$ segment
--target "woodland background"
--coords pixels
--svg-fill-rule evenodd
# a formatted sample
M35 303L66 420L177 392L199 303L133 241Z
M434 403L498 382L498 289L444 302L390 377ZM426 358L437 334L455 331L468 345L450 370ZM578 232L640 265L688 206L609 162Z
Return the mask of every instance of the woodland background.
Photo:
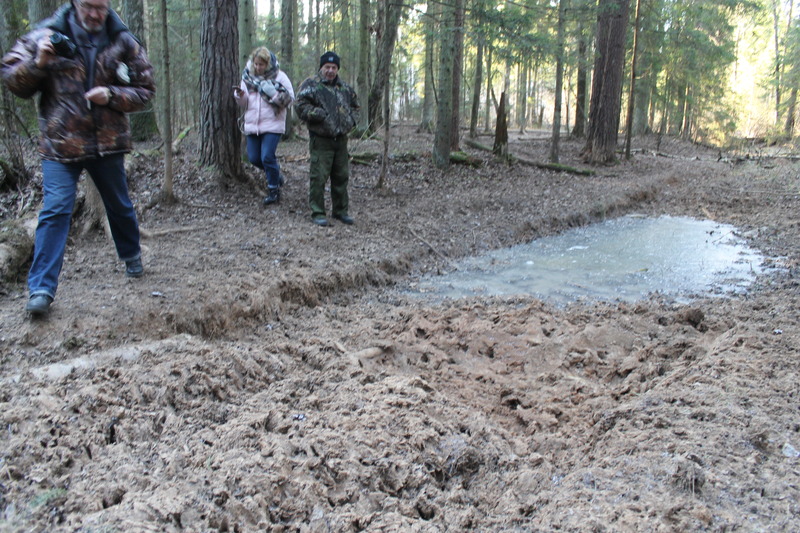
M558 140L564 133L587 139L584 155L588 162L602 163L614 161L618 133L624 133L628 151L631 136L654 132L722 147L749 138L792 139L795 129L800 36L793 0L726 1L668 0L557 0L431 0L417 3L364 0L114 0L110 4L147 46L158 75L159 89L151 110L131 116L138 139L172 138L181 132L194 131L200 136L202 165L216 169L221 181L243 176L236 107L229 94L252 48L264 44L274 51L295 86L317 70L320 53L332 48L343 58L342 76L357 88L364 111L359 133L374 133L391 121L414 122L435 134L434 163L446 168L450 153L459 149L463 128L471 138L494 130L544 128L552 131L551 162L558 162ZM3 88L2 151L3 188L22 185L30 176L22 155L36 135L34 104L11 97ZM0 8L0 50L4 51L35 22L50 15L62 3L57 0L5 0ZM171 197L171 143L165 143L165 195ZM295 117L289 116L291 136L297 131ZM493 148L503 153L502 133Z

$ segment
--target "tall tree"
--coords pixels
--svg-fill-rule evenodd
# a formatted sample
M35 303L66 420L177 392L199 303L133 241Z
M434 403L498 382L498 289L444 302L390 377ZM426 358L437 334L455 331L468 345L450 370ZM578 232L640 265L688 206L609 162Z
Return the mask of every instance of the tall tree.
M231 83L239 79L238 62L238 0L203 0L201 31L200 137L201 164L212 169L221 184L225 184L228 179L243 180L241 160L241 136L237 124L238 113L235 102L230 93Z
M582 138L585 134L585 129L587 117L586 108L586 104L588 97L588 51L589 47L588 38L581 19L578 23L575 33L577 42L577 73L575 103L575 121L572 133L574 137Z
M565 16L567 0L559 0L558 7L557 35L556 52L556 79L552 136L551 142L550 161L557 164L559 160L559 153L561 129L562 126L561 121L564 63Z
M456 14L457 7L451 5L443 6L440 27L440 41L437 116L432 155L434 164L437 168L444 169L449 168L452 134L452 127L453 109L456 104L453 99L453 86L456 46L455 34Z
M368 101L369 128L374 130L374 125L380 123L381 101L385 87L389 82L391 71L391 65L400 21L402 13L401 8L402 4L398 2L390 2L383 4L385 9L379 10L383 15L379 25L381 29L378 38L378 53L376 59L376 70L369 94Z
M473 83L472 105L471 106L469 134L470 138L476 138L478 135L477 130L480 107L480 101L483 73L483 60L484 44L483 39L478 38L476 53L475 68Z
M427 9L423 21L424 40L425 44L424 51L423 67L424 75L422 120L420 126L420 131L430 132L434 132L434 106L436 98L435 93L434 75L435 53L435 23L437 15L438 2L435 0L428 0Z
M152 102L150 102L145 109L140 112L134 113L129 116L132 138L137 141L141 141L149 139L158 134L158 128ZM122 0L122 16L131 32L144 43L146 48L144 17L143 0Z
M635 12L634 33L632 47L633 47L630 71L629 91L625 133L625 159L631 159L631 144L635 106L636 102L636 82L638 63L638 49L641 0L636 0Z
M593 79L587 140L583 153L584 158L588 163L599 164L609 163L616 160L615 152L617 144L621 106L621 98L625 53L625 42L629 11L629 0L599 0L596 36L596 56Z
M358 71L356 80L357 94L364 95L369 94L370 78L369 80L370 68L370 0L360 0L359 18L360 22L359 26ZM369 114L361 112L359 118L360 123L358 126L360 131L365 131L369 129L370 119Z
M295 51L296 47L295 38L297 31L297 2L290 0L282 0L281 5L281 56L280 60L283 69L291 79L297 79L297 66L295 60ZM286 132L284 137L289 138L294 137L296 118L293 105L287 109L286 118Z
M453 35L454 43L453 58L452 87L451 126L450 132L451 136L450 143L451 152L460 150L460 105L462 100L461 95L461 83L463 75L464 35L464 19L465 13L464 4L464 0L454 0L453 4L454 16L454 22Z
M255 12L253 0L239 0L239 19L238 23L239 33L239 64L240 70L244 68L254 47L255 39Z
M2 117L0 142L9 156L6 162L0 153L0 189L13 189L27 181L30 176L24 164L24 151L21 137L18 133L15 99L8 90L4 84L0 84L0 104L2 108L0 115ZM4 55L13 45L15 41L15 37L19 33L20 20L13 14L17 13L13 1L5 1L0 6L0 56Z
M165 167L163 184L159 200L166 204L171 204L176 202L173 187L173 158L172 141L173 137L171 115L171 75L170 52L168 33L168 9L166 0L160 0L160 5L162 29L162 70L165 81L162 98L162 112L164 128L164 161Z

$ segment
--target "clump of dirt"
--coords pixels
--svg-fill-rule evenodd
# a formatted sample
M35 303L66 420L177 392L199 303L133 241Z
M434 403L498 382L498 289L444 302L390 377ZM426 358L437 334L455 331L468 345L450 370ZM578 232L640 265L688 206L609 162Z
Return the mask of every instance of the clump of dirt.
M307 207L307 147L303 141L283 142L278 148L287 182L279 205L263 209L259 191L246 183L222 189L197 166L190 142L175 166L178 205L143 209L160 189L160 161L140 154L131 170L131 188L144 230L145 278L129 281L102 232L72 236L54 309L46 321L24 317L24 283L7 283L0 292L0 421L0 531L295 531L562 530L577 531L800 530L800 438L798 374L798 176L792 159L748 160L674 140L637 139L634 158L585 176L496 161L476 150L484 165L437 171L429 162L430 137L404 125L394 129L386 189L376 190L380 162L353 166L350 191L355 225L312 226ZM424 274L450 271L459 258L631 212L710 218L733 225L778 268L758 280L747 294L724 298L705 296L683 305L657 296L635 303L592 302L561 307L525 296L429 302L405 294L402 287ZM528 160L545 161L550 147L540 133L512 135L511 152ZM561 162L580 168L580 141L564 141ZM352 152L380 152L380 140L352 142Z

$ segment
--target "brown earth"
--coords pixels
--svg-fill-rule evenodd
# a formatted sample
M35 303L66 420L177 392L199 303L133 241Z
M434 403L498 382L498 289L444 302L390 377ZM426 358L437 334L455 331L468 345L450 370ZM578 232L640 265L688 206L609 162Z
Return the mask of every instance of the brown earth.
M0 290L0 418L0 531L106 532L179 531L782 531L800 531L800 408L798 290L800 179L791 158L740 158L669 139L655 151L655 138L636 140L634 159L581 176L492 161L485 152L469 151L486 162L481 168L455 167L444 175L429 165L431 138L396 127L385 191L375 189L381 164L354 165L350 190L354 226L315 227L308 221L305 142L284 142L279 149L288 181L281 205L265 209L250 185L220 190L188 154L176 163L178 206L144 209L160 187L159 161L138 156L129 177L145 236L145 278L129 281L102 231L72 235L56 301L48 320L26 318L24 276ZM528 297L471 299L434 304L408 296L401 290L423 274L449 272L457 259L630 212L693 216L732 224L780 270L759 278L747 294L729 298L706 297L682 305L657 297L635 303L593 303L559 307ZM549 145L539 134L513 135L511 152L528 160L546 161ZM580 166L577 141L564 141L562 163ZM352 142L352 152L381 151L380 141ZM5 206L24 204L18 193L4 196Z

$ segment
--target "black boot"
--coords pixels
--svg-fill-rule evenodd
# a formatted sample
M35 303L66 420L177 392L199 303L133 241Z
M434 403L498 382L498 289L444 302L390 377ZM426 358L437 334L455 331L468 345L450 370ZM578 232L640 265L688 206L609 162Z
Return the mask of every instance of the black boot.
M280 189L276 188L269 188L268 196L264 199L263 203L265 206L277 203L280 201Z

